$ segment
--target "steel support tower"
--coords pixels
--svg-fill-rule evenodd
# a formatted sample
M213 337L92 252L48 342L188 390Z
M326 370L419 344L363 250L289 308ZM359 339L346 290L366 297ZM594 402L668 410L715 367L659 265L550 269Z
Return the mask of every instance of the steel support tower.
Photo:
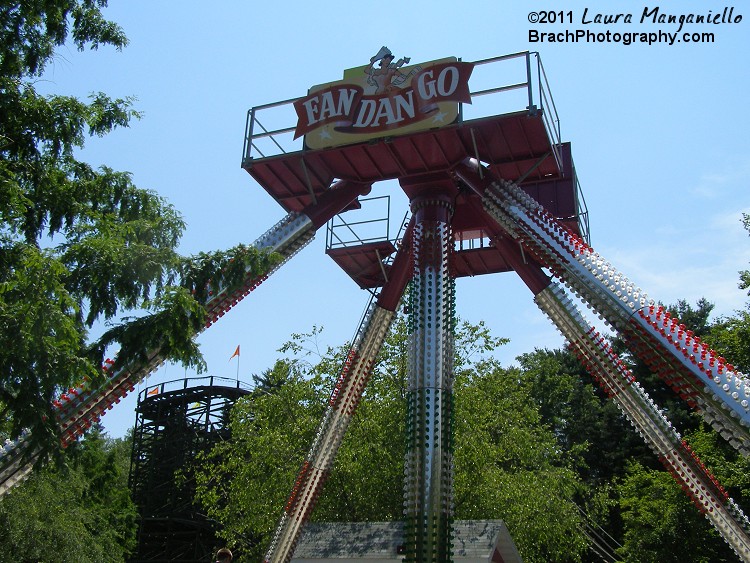
M413 270L409 299L410 310L407 409L407 439L404 489L405 539L405 561L446 561L450 559L453 512L453 430L452 426L453 396L453 370L454 290L455 286L450 267L453 248L451 221L453 209L450 193L441 193L440 187L429 184L410 200L415 220L414 233L412 239Z

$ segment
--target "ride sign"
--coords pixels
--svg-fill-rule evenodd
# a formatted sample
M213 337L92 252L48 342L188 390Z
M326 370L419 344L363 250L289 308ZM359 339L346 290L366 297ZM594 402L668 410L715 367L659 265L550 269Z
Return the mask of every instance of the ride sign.
M298 119L294 139L305 136L305 146L315 149L360 142L381 136L386 132L393 136L448 125L458 118L458 103L471 103L468 81L473 69L473 63L460 62L454 57L411 66L403 66L409 63L410 58L403 58L394 63L392 53L384 46L370 61L369 65L346 70L342 81L311 87L309 95L294 102Z

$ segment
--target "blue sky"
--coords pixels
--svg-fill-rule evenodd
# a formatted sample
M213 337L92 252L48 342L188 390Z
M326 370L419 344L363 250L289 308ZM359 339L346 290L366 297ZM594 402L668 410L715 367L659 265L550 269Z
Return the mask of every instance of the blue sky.
M685 25L682 32L713 32L715 42L642 45L615 43L529 43L529 30L558 33L580 29L601 33L677 32L677 25L639 22L644 8L668 15L721 13L725 5L703 1L662 1L655 5L631 0L592 3L587 15L632 13L632 24L582 24L583 2L554 2L567 20L562 24L529 24L529 12L553 7L552 3L468 2L352 2L218 2L111 0L105 14L123 26L131 42L121 53L107 48L89 54L63 47L38 88L82 97L96 90L120 97L134 95L143 119L102 139L92 139L83 154L86 161L132 172L136 184L159 192L183 214L188 226L180 248L185 255L253 242L285 213L240 167L246 113L249 107L304 95L312 85L339 79L344 69L366 64L382 45L415 63L452 55L470 61L531 49L541 54L560 119L563 140L569 141L589 211L592 247L655 299L667 303L704 297L716 304L715 314L728 314L745 306L747 295L737 288L738 272L750 264L750 241L740 222L741 212L750 212L747 92L750 88L746 54L750 48L750 8L734 8L743 21L731 24ZM321 230L314 242L199 338L211 375L235 378L238 360L228 361L237 345L241 345L240 376L242 380L271 366L289 335L323 325L320 346L341 344L353 336L368 298L324 253L325 237ZM563 341L533 303L531 294L513 273L458 280L458 315L472 322L485 321L498 335L512 339L499 356L507 366L517 355L537 347L559 347ZM135 422L133 395L102 419L106 428L117 437ZM151 376L151 383L184 377L184 368L168 365ZM403 198L401 191L383 185L375 191Z

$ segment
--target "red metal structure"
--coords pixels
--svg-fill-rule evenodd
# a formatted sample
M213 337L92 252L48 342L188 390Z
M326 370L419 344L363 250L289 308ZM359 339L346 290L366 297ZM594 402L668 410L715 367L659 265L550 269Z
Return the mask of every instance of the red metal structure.
M447 561L451 559L452 491L452 332L456 277L515 271L528 286L538 307L551 319L595 377L702 511L743 561L750 561L750 522L675 431L603 339L580 314L569 293L586 303L660 376L743 454L750 452L750 386L746 379L604 260L589 246L587 214L578 185L570 145L562 142L557 115L538 54L520 53L473 63L475 78L478 70L509 66L519 72L519 80L471 90L471 108L462 103L453 123L401 134L385 134L364 142L310 149L294 137L295 99L253 108L249 111L242 166L281 206L288 215L254 244L281 253L287 260L311 239L318 229L339 214L358 208L374 183L395 179L408 200L412 215L402 236L329 247L328 253L357 284L375 295L343 367L315 440L295 482L265 560L288 562L330 470L407 284L411 282L408 426L405 486L405 560L410 561ZM157 349L149 364L111 374L107 385L96 389L78 388L60 399L61 440L71 440L162 360ZM28 472L22 439L7 449L0 474L0 495ZM231 293L220 291L210 303L211 324L272 272ZM474 118L467 113L488 100L491 111Z

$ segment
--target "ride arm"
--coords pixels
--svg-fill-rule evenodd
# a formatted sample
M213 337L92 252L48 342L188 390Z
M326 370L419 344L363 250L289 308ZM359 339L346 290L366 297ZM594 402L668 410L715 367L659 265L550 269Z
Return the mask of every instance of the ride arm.
M550 279L536 262L521 255L520 249L496 226L488 225L488 231L493 234L493 244L534 294L534 301L543 313L547 315L569 344L570 348L639 434L699 510L712 524L728 544L744 562L750 561L750 522L743 512L684 440L679 435L607 342L584 318L561 286Z
M341 180L335 184L302 212L291 212L254 242L252 246L257 250L280 255L282 259L265 272L258 272L248 269L242 282L237 286L212 288L206 303L207 321L201 330L195 336L213 324L311 241L314 237L316 230L362 195L369 193L372 185ZM132 391L139 382L163 363L164 358L158 348L147 353L147 361L112 369L112 364L105 365L104 379L93 382L87 381L61 394L53 403L60 430L60 440L64 447L76 439ZM30 436L27 432L6 444L0 452L0 497L28 476L39 455L39 451L29 451Z
M657 305L576 235L563 226L538 203L515 184L494 178L492 173L470 158L454 169L457 177L481 196L484 209L500 227L534 259L543 264L575 294L592 307L607 324L620 334L633 353L640 358L743 455L750 455L750 404L750 385L745 377L711 349L662 307Z
M372 301L345 360L313 443L299 472L270 545L264 559L265 563L287 563L291 559L303 528L307 522L321 492L347 430L361 399L366 385L370 378L374 363L396 314L397 308L410 277L410 251L408 242L401 246L391 267L387 283L380 292L376 301ZM403 241L409 241L412 228L411 222Z

